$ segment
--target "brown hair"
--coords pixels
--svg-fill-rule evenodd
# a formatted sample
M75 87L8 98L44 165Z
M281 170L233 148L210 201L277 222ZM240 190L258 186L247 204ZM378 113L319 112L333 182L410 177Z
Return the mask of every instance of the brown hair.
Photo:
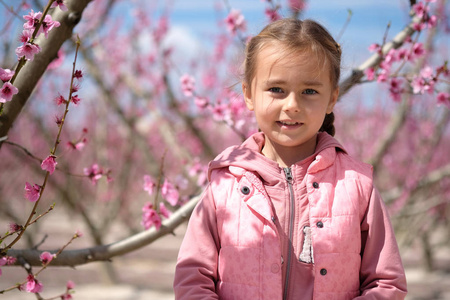
M330 77L333 87L337 88L340 77L341 51L339 44L333 38L329 32L320 24L312 20L300 20L292 18L286 18L274 22L268 25L256 36L251 39L246 46L244 67L244 82L250 87L256 70L257 55L264 46L276 42L281 43L284 47L284 51L310 51L314 54L322 58L324 57L330 69ZM323 131L327 132L331 135L335 134L334 124L334 113L326 114L323 124L319 131Z

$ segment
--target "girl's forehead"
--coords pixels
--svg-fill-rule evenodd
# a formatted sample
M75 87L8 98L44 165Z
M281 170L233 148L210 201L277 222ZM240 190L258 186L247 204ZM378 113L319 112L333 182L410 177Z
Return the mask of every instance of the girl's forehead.
M320 59L317 53L315 53L310 49L306 48L302 49L291 49L285 46L278 44L268 44L261 48L258 54L257 59L257 70L265 67L266 68L274 69L279 67L284 68L301 68L307 66L315 65L322 70L326 65L326 59Z

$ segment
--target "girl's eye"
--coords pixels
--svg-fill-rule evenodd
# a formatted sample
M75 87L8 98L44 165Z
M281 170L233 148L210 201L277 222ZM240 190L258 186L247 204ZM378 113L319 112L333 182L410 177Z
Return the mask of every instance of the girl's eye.
M274 88L269 88L269 91L273 93L282 93L283 91L281 88L277 87L272 87Z
M312 95L317 94L317 91L312 89L307 89L303 91L303 94Z

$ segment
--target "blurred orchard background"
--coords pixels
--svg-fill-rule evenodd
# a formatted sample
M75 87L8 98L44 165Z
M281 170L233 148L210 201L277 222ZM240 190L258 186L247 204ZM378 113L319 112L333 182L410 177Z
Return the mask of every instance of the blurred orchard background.
M448 1L368 0L364 1L232 0L147 1L143 0L69 0L59 1L27 0L0 0L0 271L0 299L173 299L171 288L177 252L190 213L206 183L205 171L210 160L227 146L238 143L257 130L251 114L245 108L240 89L241 65L246 40L271 21L283 17L312 18L324 24L340 44L343 51L341 96L336 108L336 136L351 154L374 165L376 184L389 208L407 271L411 299L450 299L450 130L449 126L450 90L449 53L450 13Z

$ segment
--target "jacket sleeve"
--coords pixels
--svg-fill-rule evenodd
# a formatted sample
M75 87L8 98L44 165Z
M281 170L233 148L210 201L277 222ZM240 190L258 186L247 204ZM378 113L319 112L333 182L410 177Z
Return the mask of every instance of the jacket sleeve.
M361 253L362 259L360 273L360 280L361 296L354 298L359 300L380 299L398 300L404 299L407 292L406 279L399 251L387 210L377 190L373 188L365 216L361 224L361 230L362 248Z
M175 299L179 300L188 299L192 300L199 299L220 299L215 292L215 286L217 279L218 252L220 247L216 219L215 206L211 186L208 186L205 191L201 199L194 210L189 221L188 227L179 252L175 273L174 284Z

